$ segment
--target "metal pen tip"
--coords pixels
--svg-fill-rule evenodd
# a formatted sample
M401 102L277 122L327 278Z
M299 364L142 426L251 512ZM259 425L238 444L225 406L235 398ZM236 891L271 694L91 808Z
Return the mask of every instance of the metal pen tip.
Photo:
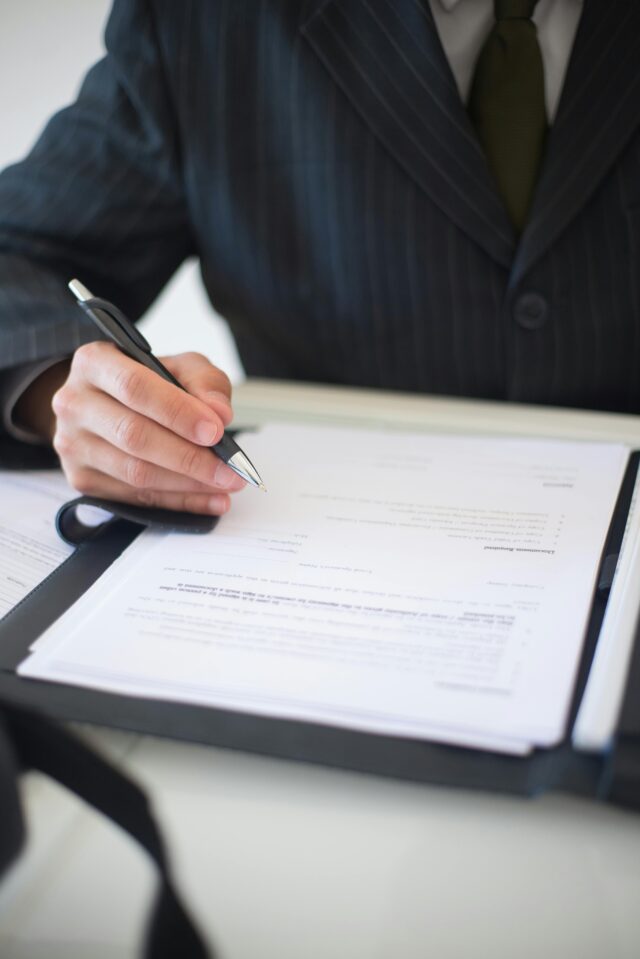
M259 489L263 492L267 493L267 489L263 482L259 484Z
M236 453L227 460L227 465L250 484L266 491L263 481L256 469L243 451L238 449Z

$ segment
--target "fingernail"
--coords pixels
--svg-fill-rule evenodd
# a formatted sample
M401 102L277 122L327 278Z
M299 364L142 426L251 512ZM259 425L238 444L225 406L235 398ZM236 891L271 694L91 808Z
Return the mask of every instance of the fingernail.
M216 485L223 489L238 490L244 488L246 482L237 474L222 462L217 468L214 481Z
M197 440L200 445L207 446L213 445L219 437L219 430L212 422L203 420L197 424L195 433Z
M216 496L212 496L209 500L209 508L210 512L219 515L228 511L230 504L229 498L225 495L220 495Z

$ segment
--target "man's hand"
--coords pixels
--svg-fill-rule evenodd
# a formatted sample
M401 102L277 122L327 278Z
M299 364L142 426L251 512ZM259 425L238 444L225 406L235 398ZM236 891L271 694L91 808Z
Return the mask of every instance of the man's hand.
M224 428L232 420L229 379L203 356L191 352L161 360L189 392L184 392L128 357L110 343L96 342L80 347L74 355L66 382L54 393L51 403L54 414L52 442L70 484L85 494L149 506L200 513L221 514L230 508L229 492L243 488L246 483L208 449L220 440Z

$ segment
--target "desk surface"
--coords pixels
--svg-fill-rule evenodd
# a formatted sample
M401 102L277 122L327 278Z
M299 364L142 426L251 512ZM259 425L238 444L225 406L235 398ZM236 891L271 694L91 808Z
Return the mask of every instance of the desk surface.
M352 959L492 957L563 959L636 959L640 938L640 815L558 795L531 801L417 785L105 730L83 729L83 733L117 759L150 793L167 838L179 882L202 929L214 940L223 959ZM0 955L5 959L119 959L134 957L153 882L151 868L130 842L48 781L32 774L23 787L32 835L26 854L0 889ZM274 420L345 423L412 430L505 433L621 440L640 447L640 417L553 410L253 381L237 388L235 403L238 424L254 424Z

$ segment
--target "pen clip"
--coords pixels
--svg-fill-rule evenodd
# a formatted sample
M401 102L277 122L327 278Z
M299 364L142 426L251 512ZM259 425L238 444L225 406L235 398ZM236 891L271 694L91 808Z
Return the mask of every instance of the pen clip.
M99 310L107 314L117 325L119 329L125 337L129 338L135 345L146 353L151 353L151 346L140 332L115 305L110 302L97 297L92 297L87 300L80 300L79 304L84 311L88 313L90 311L95 315ZM104 331L111 336L111 331L104 327Z

